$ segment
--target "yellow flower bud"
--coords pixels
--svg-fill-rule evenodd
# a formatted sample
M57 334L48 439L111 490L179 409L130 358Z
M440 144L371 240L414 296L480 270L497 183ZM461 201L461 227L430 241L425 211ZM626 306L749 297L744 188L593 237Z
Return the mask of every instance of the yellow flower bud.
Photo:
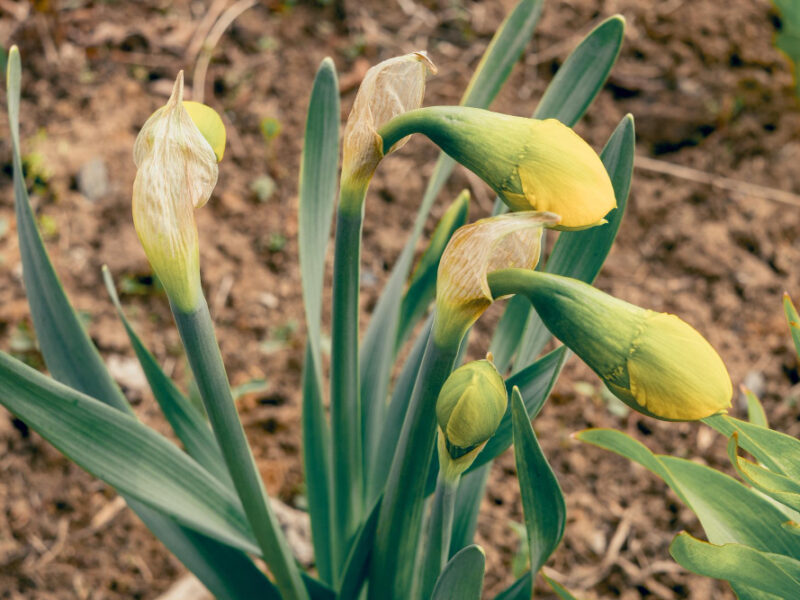
M428 70L436 74L436 68L424 52L416 52L384 61L370 68L362 81L346 124L343 136L343 179L370 179L383 155L402 147L408 139L397 140L384 154L383 142L377 131L382 125L398 115L421 106Z
M193 101L184 101L183 105L194 123L213 150L218 163L222 160L226 145L226 129L219 114L212 108L204 104Z
M480 220L462 227L454 233L443 254L438 268L436 300L437 315L435 336L439 339L452 336L460 337L491 304L494 300L487 282L487 274L496 270L515 267L533 269L539 261L542 231L545 225L555 224L558 220L558 215L529 211L497 216Z
M513 211L531 210L552 212L561 216L559 227L565 229L578 229L599 224L605 215L617 205L610 179L597 153L570 128L554 119L540 120L505 115L477 108L436 106L412 111L389 123L381 131L385 144L414 132L423 133L452 157L482 178Z
M470 466L481 449L498 427L507 407L507 394L503 379L489 358L472 362L455 370L444 383L437 400L436 407L437 420L440 430L439 444L440 464L447 478L451 480L461 474Z
M674 315L646 310L610 296L583 282L550 274L531 272L526 275L525 293L550 331L570 348L599 375L614 394L635 410L659 419L681 421L697 420L728 409L732 396L732 384L724 363L709 342L691 326Z
M137 169L133 192L133 213L134 225L151 266L165 288L170 299L176 307L187 312L196 308L201 297L198 236L193 211L207 202L217 181L218 170L215 150L193 121L182 102L183 88L183 72L178 75L169 101L145 122L134 144L134 159Z

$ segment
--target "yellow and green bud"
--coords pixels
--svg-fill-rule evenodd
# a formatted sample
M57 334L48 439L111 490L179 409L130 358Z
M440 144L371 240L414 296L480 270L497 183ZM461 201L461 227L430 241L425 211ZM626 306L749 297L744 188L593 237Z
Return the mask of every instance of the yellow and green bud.
M223 157L226 145L226 129L219 114L212 108L204 104L193 101L183 101L183 105L192 120L211 147L214 152L217 162L221 162Z
M727 409L731 404L732 384L724 363L709 342L691 326L676 316L644 309L615 298L585 283L569 278L537 272L525 274L528 284L525 292L550 331L584 360L601 378L612 392L634 410L659 419L679 421L698 420Z
M581 229L602 223L605 215L617 206L611 181L597 153L570 128L554 119L540 120L505 115L477 108L436 106L412 111L389 123L381 132L386 143L414 132L423 133L453 158L480 176L513 211L546 211L560 215L559 227L565 229Z
M145 122L135 142L134 156L137 172L134 184L132 209L135 229L153 269L176 307L187 312L195 309L201 299L198 234L193 211L207 202L217 181L218 171L217 162L224 154L225 132L220 117L212 109L198 103L183 102L183 72L177 77L170 100Z
M489 438L494 434L506 410L507 404L507 394L503 380L493 363L490 354L487 359L471 362L453 371L445 382L439 394L436 405L436 415L439 428L439 449L440 467L447 480L452 481L462 474L472 463Z
M400 139L384 152L383 140L376 131L385 123L400 114L421 107L428 70L436 74L436 68L424 52L416 52L386 60L370 68L362 81L346 124L343 136L343 157L342 176L343 180L369 181L378 164L385 154L398 149L407 142L407 138Z
M508 268L534 269L539 260L543 227L558 222L558 216L550 213L528 211L485 218L459 228L452 236L440 260L437 277L436 306L437 312L434 336L437 340L460 339L466 331L491 304L494 300L487 282L487 275L493 271Z

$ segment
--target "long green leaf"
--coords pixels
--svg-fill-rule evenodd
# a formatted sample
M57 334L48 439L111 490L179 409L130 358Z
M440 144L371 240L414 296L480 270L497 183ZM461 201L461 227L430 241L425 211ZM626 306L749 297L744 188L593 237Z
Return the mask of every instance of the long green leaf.
M198 576L199 580L204 584L217 600L251 600L255 598L262 600L281 600L280 594L275 586L245 553L211 539L188 528L183 527L146 505L129 498L127 503L149 529L159 532L159 538L171 553L178 557L187 568Z
M302 413L303 455L306 487L316 564L320 577L324 582L331 583L333 578L330 541L331 495L330 432L325 416L322 399L323 382L321 365L320 330L322 294L325 258L329 240L336 193L340 113L337 75L332 61L327 57L320 66L316 75L309 105L301 167L299 197L299 253L308 337L303 370L303 402Z
M563 586L559 583L555 581L543 574L542 575L543 577L548 584L551 588L556 594L560 600L577 600L577 598L573 595Z
M39 235L25 185L19 144L19 119L21 67L18 49L14 47L10 50L7 68L7 97L12 146L15 208L24 280L32 315L40 346L48 368L56 379L125 413L132 414L132 410L109 374L64 292ZM188 528L176 525L170 518L127 496L126 502L150 529L184 565L188 567L219 598L237 600L252 598L254 589L275 589L245 554ZM230 566L236 566L241 578L229 581ZM210 561L208 557L220 555L219 562Z
M524 513L528 542L530 549L531 573L537 573L561 541L564 532L566 517L566 509L564 497L555 475L538 443L518 388L512 390L512 411L515 457Z
M619 123L600 155L611 179L618 207L607 216L608 224L581 231L561 232L545 265L546 272L568 276L591 284L595 280L617 236L626 208L632 179L635 144L634 122L632 115L627 115ZM535 312L531 311L524 337L515 362L515 371L523 368L535 360L552 336Z
M437 581L432 594L432 600L480 600L482 591L485 567L485 555L483 549L476 545L471 545L461 550L447 563Z
M362 526L346 562L338 597L343 599L358 598L359 594L367 579L369 568L369 562L377 526L380 504L379 499L372 509L369 516Z
M164 373L153 356L144 345L130 324L124 313L109 271L104 265L103 276L107 290L125 330L155 398L176 435L181 441L189 454L210 473L226 485L230 485L230 478L215 438L204 417Z
M492 464L487 463L482 467L463 475L459 484L454 513L454 517L449 556L451 557L461 549L472 543L476 529L480 506Z
M708 467L683 459L654 454L643 445L624 433L607 429L589 429L577 434L578 439L612 451L639 463L663 479L690 509L694 511L701 523L710 542L714 544L737 543L754 547L755 549L800 558L800 545L794 535L781 526L787 520L783 513L768 500L731 477Z
M204 533L248 552L259 553L237 498L195 462L165 438L142 424L136 419L41 374L5 354L0 352L0 403L35 430L75 463L119 490Z
M796 353L800 359L800 317L788 294L784 294L783 298L784 310L789 326L796 352Z
M362 344L360 373L362 405L362 430L365 465L365 473L370 474L373 469L371 462L382 436L389 379L395 358L395 341L399 325L402 292L405 286L416 248L433 203L452 172L455 162L444 154L440 153L422 200L410 235L375 308ZM541 12L542 0L520 0L498 29L475 72L461 101L462 105L486 109L496 96L530 39ZM375 487L368 480L367 489Z
M670 546L670 553L676 561L689 570L698 574L726 580L734 584L744 585L788 600L800 597L800 562L780 555L761 551L739 544L713 545L699 540L684 532L675 537Z
M532 598L533 588L533 578L531 572L528 571L505 590L496 596L494 600L529 600Z
M728 455L738 474L744 481L772 498L796 511L800 511L800 481L792 479L780 474L771 471L761 466L738 456L738 435L734 433L729 440L728 447Z
M388 476L395 450L405 418L424 353L428 343L433 322L433 315L430 315L414 343L401 372L396 381L392 394L382 435L373 464L373 471L369 480L368 501L373 502L378 498Z
M702 421L717 431L728 437L735 433L738 435L739 445L767 467L796 481L800 481L800 441L793 437L770 429L725 415L715 415Z
M767 428L769 427L767 415L758 397L749 389L742 387L742 391L747 402L748 416L749 423Z
M567 125L572 126L582 117L603 86L619 54L624 35L625 21L621 15L615 15L605 20L588 34L567 58L550 83L540 101L533 116L538 119L555 118Z

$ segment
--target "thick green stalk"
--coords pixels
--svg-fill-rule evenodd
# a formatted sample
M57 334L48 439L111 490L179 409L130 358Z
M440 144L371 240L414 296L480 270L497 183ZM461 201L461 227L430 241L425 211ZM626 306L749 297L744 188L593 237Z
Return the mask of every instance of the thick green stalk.
M193 312L185 312L172 305L173 312L192 371L218 442L237 492L268 567L275 577L277 585L284 599L308 600L308 595L296 563L272 510L233 400L228 379L216 339L206 300L202 296L199 305Z
M364 509L364 497L358 351L358 326L361 238L365 196L369 181L358 181L342 178L335 239L332 314L331 393L331 426L333 457L333 495L331 524L333 528L333 560L336 582L348 555L350 545L358 530Z
M440 471L429 520L427 544L425 550L420 577L417 598L424 600L431 597L437 578L448 561L453 525L455 504L460 476L450 481L444 475L444 471Z
M410 596L410 587L414 578L415 558L421 527L427 474L433 455L436 430L435 405L440 389L451 371L459 348L461 337L436 335L437 328L434 323L434 333L429 340L401 433L387 482L379 516L371 570L369 593L370 600L407 600Z
M430 123L429 119L433 118L437 118L440 107L426 107L405 112L400 114L381 126L381 128L377 131L383 142L383 151L386 152L395 144L406 136L416 133L422 133L428 135L426 131Z

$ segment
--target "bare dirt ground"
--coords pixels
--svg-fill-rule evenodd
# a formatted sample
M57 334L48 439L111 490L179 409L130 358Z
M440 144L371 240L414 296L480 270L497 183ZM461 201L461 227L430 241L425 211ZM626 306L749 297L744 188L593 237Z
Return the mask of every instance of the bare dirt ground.
M425 104L456 103L493 32L513 3L460 0L347 1L337 4L264 0L236 20L216 44L204 86L205 101L225 114L230 142L215 195L198 214L205 286L234 386L265 378L267 385L241 399L241 413L270 493L301 507L303 491L299 439L299 383L304 333L297 256L297 169L310 82L321 58L332 56L341 76L344 118L366 66L393 55L426 48L440 69L430 81ZM136 3L71 0L29 3L0 1L0 44L19 44L23 60L22 140L40 223L58 270L76 306L86 314L90 332L144 421L167 432L102 288L99 266L106 262L122 290L129 315L158 358L182 385L187 370L163 294L155 289L130 221L130 192L135 171L130 152L139 126L166 98L178 69L185 68L190 83L211 12L218 14L230 3L151 0ZM800 115L787 63L770 44L778 22L768 0L688 1L548 0L536 35L493 109L527 117L569 50L600 20L619 11L628 21L625 44L610 81L577 130L599 149L625 112L636 116L638 155L773 188L800 193ZM680 315L706 335L724 357L736 386L745 382L761 396L774 427L798 435L798 368L779 303L784 289L800 300L800 208L744 188L722 189L638 168L635 175L628 214L597 286L631 302ZM565 541L548 564L552 574L583 598L733 598L726 586L688 574L669 559L667 544L683 528L700 535L695 518L657 478L615 456L575 442L569 434L590 426L619 427L659 452L694 458L729 471L723 441L698 424L665 424L608 406L591 371L574 359L534 426L567 496L569 515ZM184 572L181 566L116 499L115 492L75 467L22 424L0 411L0 599L155 599ZM363 269L363 311L365 322L407 232L437 151L424 139L415 139L380 168L367 204ZM22 284L13 213L7 122L2 118L0 132L0 348L39 365ZM479 523L478 542L487 549L486 593L496 593L512 581L511 563L518 541L508 522L523 520L512 456L507 453L494 467ZM465 186L473 191L472 219L489 213L492 197L487 188L458 168L433 216ZM483 354L498 306L480 324L470 351ZM266 142L258 127L265 118L281 124L279 133Z

